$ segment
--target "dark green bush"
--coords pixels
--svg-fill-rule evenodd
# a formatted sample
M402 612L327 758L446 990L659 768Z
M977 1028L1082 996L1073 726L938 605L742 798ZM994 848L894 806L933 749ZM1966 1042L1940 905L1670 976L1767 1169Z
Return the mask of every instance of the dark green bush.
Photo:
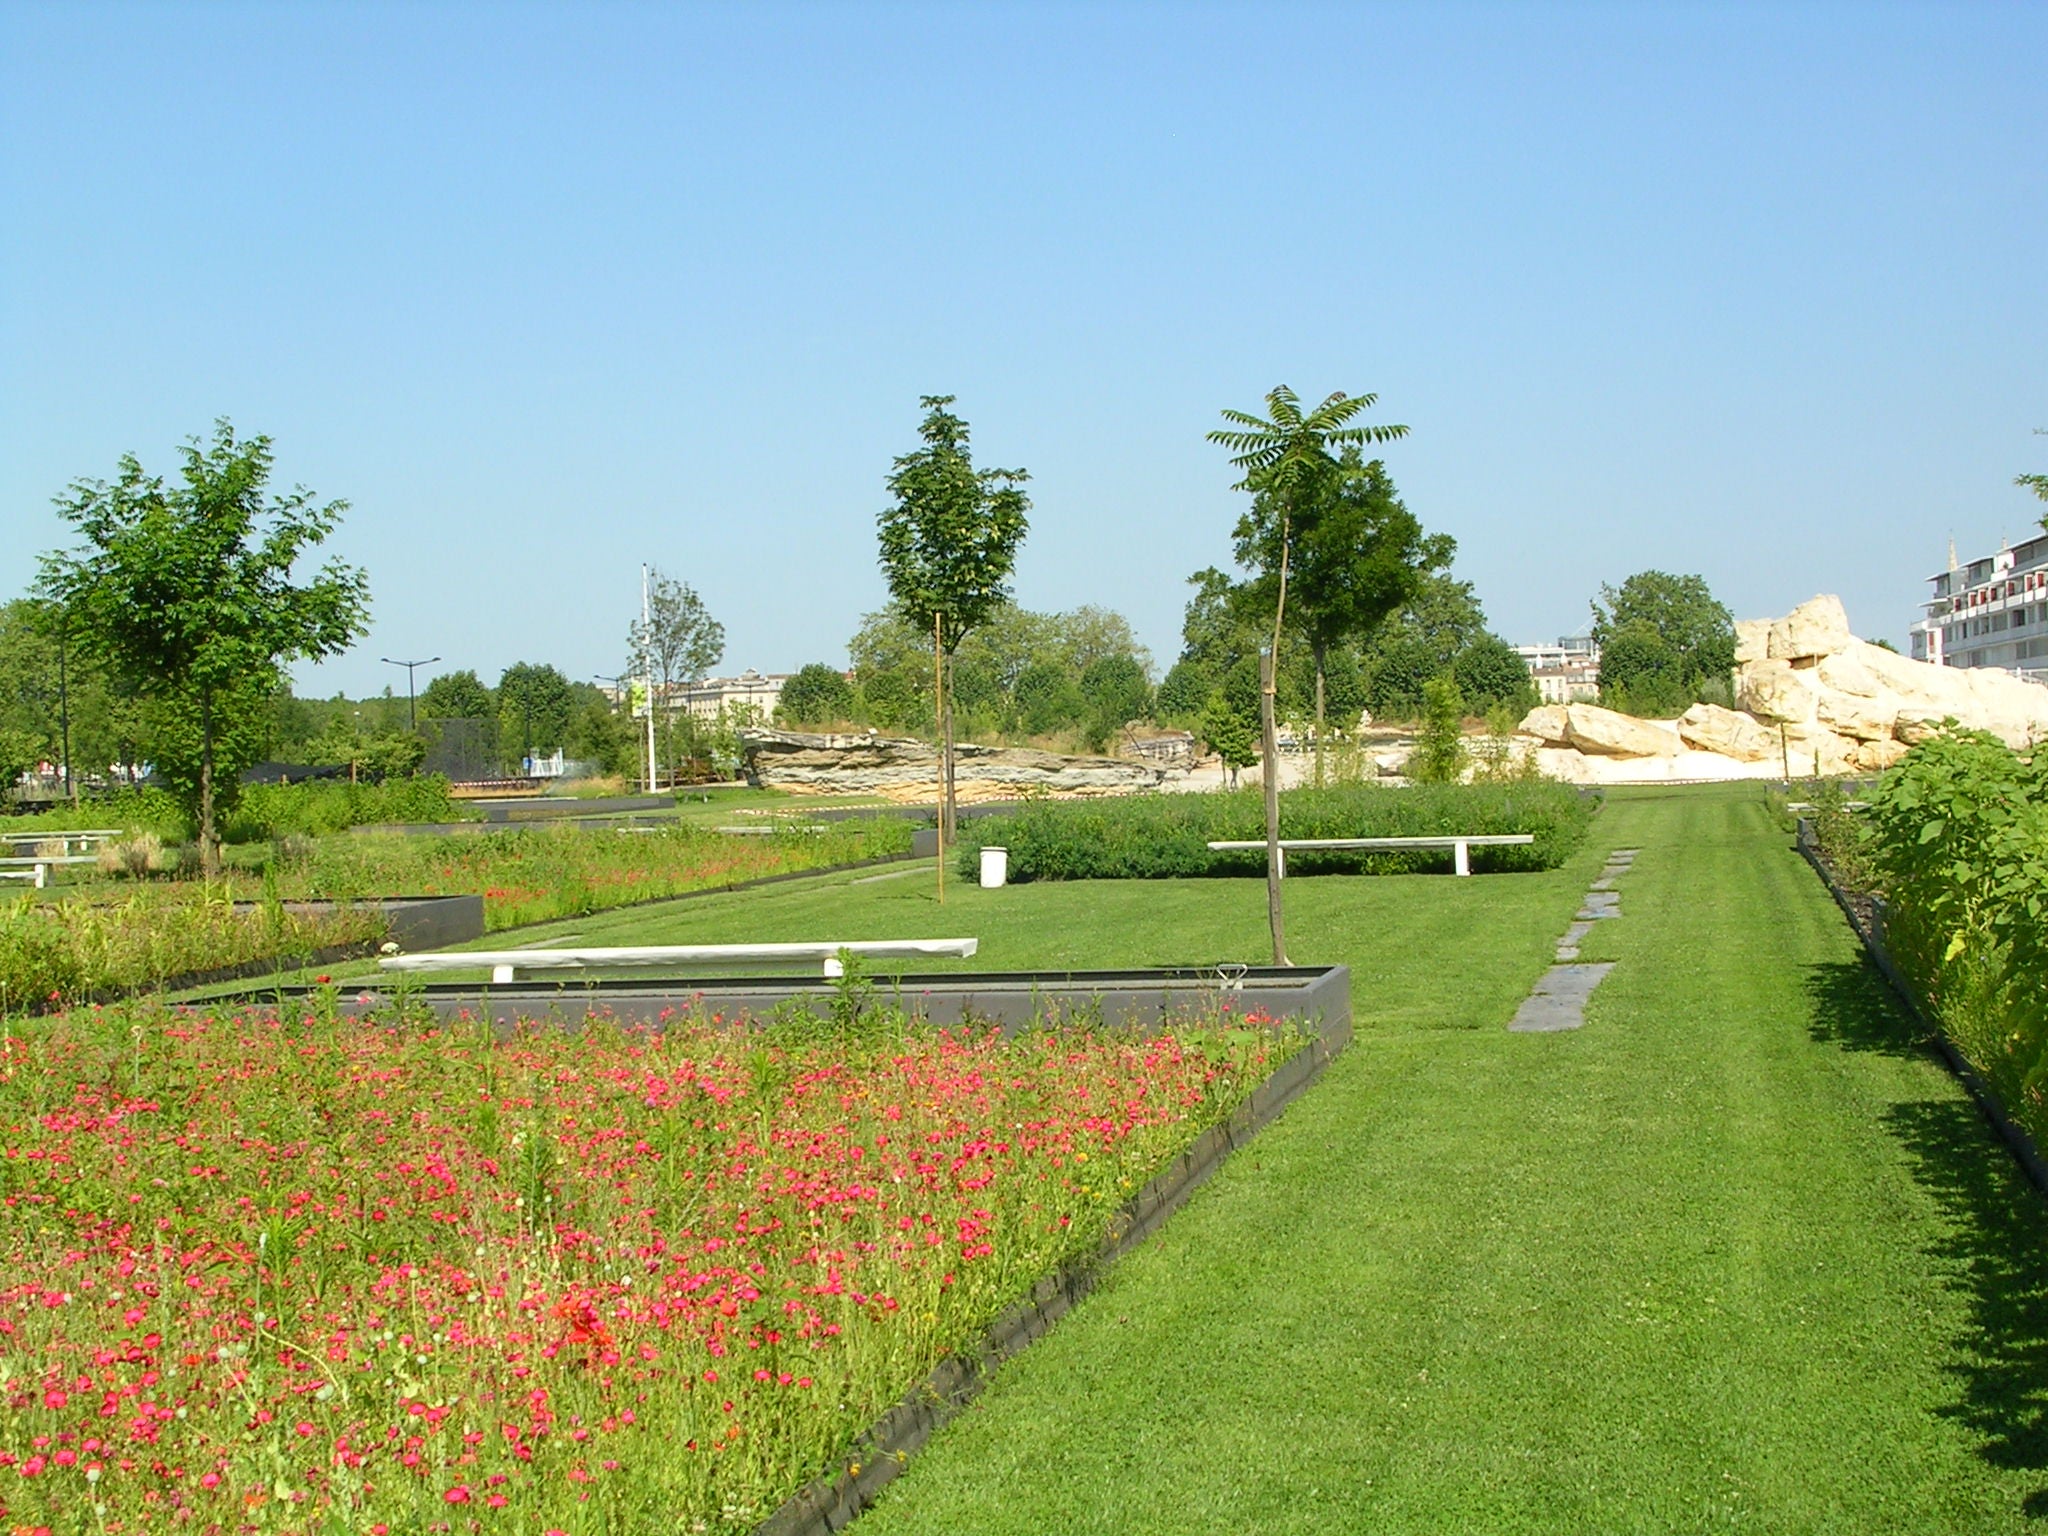
M1232 793L1164 795L1072 802L1039 801L1012 815L962 822L959 870L973 875L983 845L1007 847L1012 880L1152 878L1255 874L1263 869L1263 851L1215 852L1206 843L1263 839L1263 804L1257 790ZM1391 787L1349 786L1287 791L1280 798L1283 838L1333 838L1530 832L1537 839L1530 846L1472 849L1473 868L1495 871L1553 869L1581 845L1590 823L1594 803L1567 785L1539 782L1523 784ZM1451 852L1294 852L1288 856L1289 873L1349 872L1396 873L1449 868Z
M448 780L438 774L388 779L380 783L315 780L292 784L246 785L224 824L228 842L272 841L290 835L319 836L366 824L447 822L474 818L473 812L451 799Z

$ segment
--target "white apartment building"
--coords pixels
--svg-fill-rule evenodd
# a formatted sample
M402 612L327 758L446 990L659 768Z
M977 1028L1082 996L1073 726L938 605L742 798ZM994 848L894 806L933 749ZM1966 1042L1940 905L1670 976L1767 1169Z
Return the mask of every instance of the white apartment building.
M1554 644L1516 646L1516 652L1522 657L1541 701L1547 705L1596 700L1599 689L1599 646L1589 635L1559 637Z
M1933 593L1923 604L1925 615L1910 626L1910 654L1914 659L1956 667L1997 667L2048 683L2048 534L2044 534L1959 566L1951 553L1951 568L1930 578Z

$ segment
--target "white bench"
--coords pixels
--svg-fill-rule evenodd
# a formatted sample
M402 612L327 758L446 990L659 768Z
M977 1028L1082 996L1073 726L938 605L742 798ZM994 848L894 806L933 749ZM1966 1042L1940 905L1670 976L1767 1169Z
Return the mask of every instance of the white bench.
M90 854L9 857L0 858L0 879L29 880L37 890L45 888L50 867L64 865L97 864L97 856Z
M843 975L842 952L877 960L972 957L979 947L976 938L922 940L776 943L447 952L387 957L378 962L384 970L404 972L439 972L489 967L493 984L513 983L521 972L575 969L661 967L702 974L818 967L827 979Z
M1512 846L1533 844L1535 834L1479 834L1460 836L1396 836L1369 838L1311 839L1284 839L1279 841L1278 872L1284 878L1286 851L1357 850L1396 851L1449 848L1454 850L1454 871L1457 876L1470 876L1469 848L1475 846ZM1252 841L1211 841L1207 845L1211 850L1222 851L1262 850L1268 846L1264 840Z
M31 857L35 847L45 843L57 843L66 855L72 852L71 844L76 843L80 854L90 854L96 844L126 836L122 830L88 829L31 833L8 833L0 836L0 840L16 850L27 849Z

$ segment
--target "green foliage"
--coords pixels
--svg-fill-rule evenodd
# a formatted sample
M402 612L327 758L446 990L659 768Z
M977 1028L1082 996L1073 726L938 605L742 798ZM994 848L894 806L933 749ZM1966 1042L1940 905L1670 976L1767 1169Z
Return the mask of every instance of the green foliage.
M1257 790L1217 794L1146 796L1093 801L1033 803L1013 816L978 818L962 825L961 873L974 873L981 844L1004 845L1009 851L1010 878L1014 881L1153 878L1249 874L1263 869L1263 853L1212 853L1208 841L1249 841L1264 837L1263 801ZM1540 782L1502 786L1439 785L1404 789L1359 785L1285 791L1280 797L1280 835L1288 839L1529 832L1537 838L1530 846L1471 850L1475 869L1527 870L1555 868L1581 844L1593 813L1592 803L1567 786ZM1394 873L1450 867L1449 851L1291 853L1289 873L1342 872Z
M1644 718L1658 718L1680 714L1694 701L1695 681L1686 675L1680 655L1657 631L1641 621L1635 621L1613 633L1603 644L1599 676L1601 702L1608 707Z
M1102 655L1088 664L1078 679L1078 691L1084 710L1084 732L1090 749L1103 751L1127 722L1148 717L1152 710L1152 689L1137 659L1127 653Z
M2009 1107L2040 1137L2048 1133L2048 898L2048 755L2019 756L1989 733L1951 728L1914 748L1867 796L1866 848L1887 904L1886 939L1892 954L1943 1028L1992 1081Z
M1457 782L1470 762L1461 731L1465 705L1454 678L1448 675L1432 678L1424 687L1423 724L1405 774L1417 783L1446 784Z
M99 656L153 703L148 753L160 777L186 801L198 828L202 858L210 870L219 864L216 808L232 801L239 769L261 758L271 700L282 688L284 662L334 655L367 630L367 583L362 571L331 561L305 586L290 581L300 555L325 541L347 506L338 500L319 507L302 487L274 500L265 491L273 460L268 437L239 441L223 418L209 447L193 439L184 448L180 482L169 487L126 454L117 482L79 481L57 507L87 540L85 550L44 556L38 592L68 612L80 645Z
M822 724L850 720L854 713L856 700L853 688L839 670L821 663L811 663L800 668L782 688L777 711L779 718L791 724Z
M1211 696L1201 717L1200 732L1209 749L1220 758L1233 784L1239 771L1257 762L1261 756L1260 725L1255 715L1248 716L1241 706L1234 705L1219 692Z
M497 708L493 694L473 670L464 669L439 675L432 678L418 697L418 713L422 719L455 719L490 720L496 716Z
M1617 589L1603 584L1600 599L1593 604L1593 637L1602 644L1601 683L1603 694L1623 694L1660 705L1656 713L1681 712L1704 684L1727 677L1734 667L1734 629L1730 610L1714 599L1704 580L1696 575L1676 576L1653 570L1632 575Z
M912 626L926 635L937 629L940 648L950 655L964 635L1004 602L1017 550L1027 530L1028 499L1019 487L1029 478L1025 470L975 469L970 457L968 423L947 411L955 396L925 396L921 402L927 413L919 431L926 447L896 459L888 484L894 503L879 519L881 563L894 600Z
M1478 637L1453 659L1453 676L1468 708L1487 712L1500 705L1524 714L1538 702L1526 663L1510 644L1489 632Z
M564 744L574 710L574 697L568 679L552 665L521 662L505 669L495 693L499 708L499 739L504 745L508 764L522 758L550 754Z
M1424 687L1432 677L1455 672L1460 655L1488 640L1485 619L1470 583L1442 574L1424 577L1412 597L1367 636L1361 650L1369 706L1378 717L1415 719L1422 712Z

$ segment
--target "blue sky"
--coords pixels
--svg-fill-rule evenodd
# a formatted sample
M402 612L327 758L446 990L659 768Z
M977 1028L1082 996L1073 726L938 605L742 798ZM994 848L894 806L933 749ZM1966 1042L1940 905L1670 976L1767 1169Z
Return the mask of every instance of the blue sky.
M154 469L219 415L276 439L280 478L353 503L331 550L369 569L376 628L349 656L299 672L302 692L404 690L380 656L443 656L486 677L523 658L583 677L620 668L644 560L692 583L728 630L727 669L839 661L861 615L885 601L873 531L891 458L914 447L920 394L955 393L982 463L1030 469L1035 509L1014 585L1027 607L1114 606L1170 662L1191 571L1227 560L1234 476L1204 432L1285 382L1305 397L1377 391L1375 418L1412 428L1384 456L1412 511L1451 535L1495 629L1518 642L1582 628L1598 585L1646 568L1700 573L1740 617L1778 613L1818 591L1840 592L1859 632L1900 639L1952 535L1965 559L2030 531L2043 508L2010 482L2047 467L2048 281L2048 6L2012 5L47 5L0 2L0 597L26 589L39 551L70 542L51 497L132 450Z

